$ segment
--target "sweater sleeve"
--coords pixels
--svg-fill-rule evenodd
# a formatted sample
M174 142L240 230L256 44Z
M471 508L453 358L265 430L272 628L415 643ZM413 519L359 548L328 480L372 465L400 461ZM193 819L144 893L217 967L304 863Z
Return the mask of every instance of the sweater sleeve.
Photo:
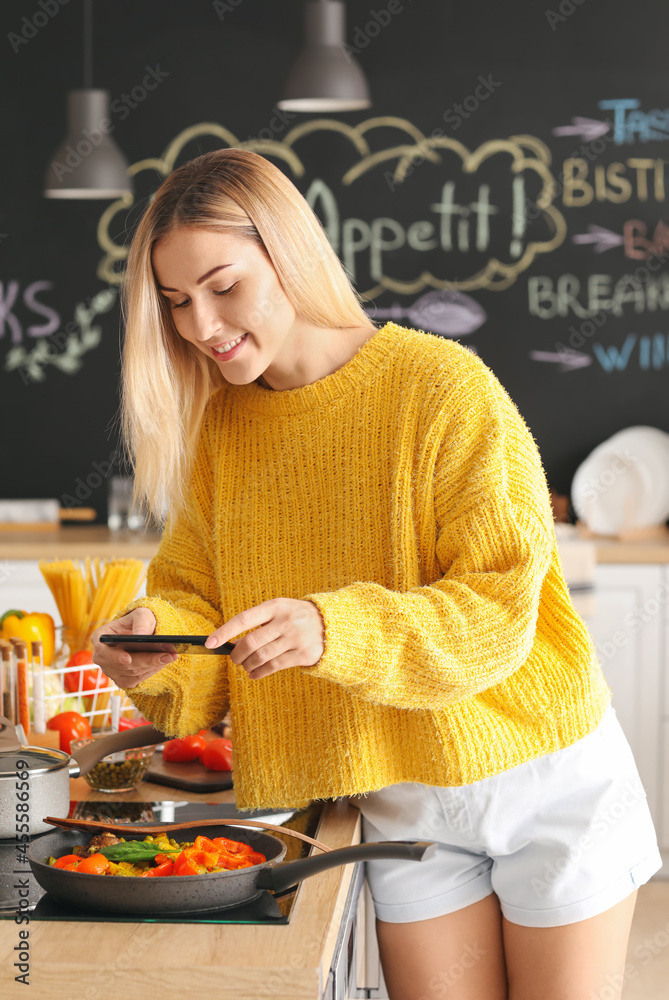
M138 598L126 607L123 614L137 607L148 607L156 617L156 634L210 634L223 623L215 574L208 550L213 543L213 532L207 527L208 519L202 515L201 496L207 485L197 475L191 484L185 511L166 528L156 554L151 561L147 573L146 596ZM228 657L190 654L181 656L126 692L143 715L169 736L186 736L217 723L225 716L229 708Z
M552 554L554 531L547 485L536 445L516 408L492 373L476 358L473 378L458 389L454 415L434 422L429 433L436 435L433 494L436 531L436 557L441 576L429 583L400 593L371 582L355 582L334 591L306 595L319 608L325 623L324 653L318 664L304 669L307 674L341 684L361 699L405 709L439 709L498 684L524 664L533 647L541 591ZM423 489L423 497L430 498L430 489Z

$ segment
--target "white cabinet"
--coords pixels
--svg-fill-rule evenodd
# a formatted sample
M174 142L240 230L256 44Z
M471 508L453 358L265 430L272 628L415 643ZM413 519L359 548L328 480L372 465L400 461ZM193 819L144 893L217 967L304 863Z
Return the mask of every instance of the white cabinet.
M669 796L668 783L669 749L665 744L669 733L669 696L667 692L669 619L667 609L669 602L669 569L663 564L599 564L596 570L597 614L587 624L596 646L600 661L613 695L613 705L633 751L662 847L669 851Z

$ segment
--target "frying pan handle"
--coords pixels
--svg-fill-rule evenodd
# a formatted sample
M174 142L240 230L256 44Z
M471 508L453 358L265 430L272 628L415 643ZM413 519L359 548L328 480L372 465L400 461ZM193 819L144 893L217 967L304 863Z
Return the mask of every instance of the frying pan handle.
M262 869L258 876L257 887L283 892L305 878L329 869L354 862L381 859L395 859L421 861L429 859L436 851L437 844L433 842L409 841L388 841L366 843L331 851L327 853L293 861Z

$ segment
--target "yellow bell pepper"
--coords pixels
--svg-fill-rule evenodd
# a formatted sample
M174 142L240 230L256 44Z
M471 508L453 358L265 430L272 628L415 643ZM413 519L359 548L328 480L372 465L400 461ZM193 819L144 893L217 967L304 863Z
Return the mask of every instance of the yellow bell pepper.
M8 639L17 637L28 643L41 640L43 648L43 661L45 666L51 666L55 649L55 627L53 619L48 613L42 613L34 612L29 614L18 610L11 610L0 618L1 634L3 638Z

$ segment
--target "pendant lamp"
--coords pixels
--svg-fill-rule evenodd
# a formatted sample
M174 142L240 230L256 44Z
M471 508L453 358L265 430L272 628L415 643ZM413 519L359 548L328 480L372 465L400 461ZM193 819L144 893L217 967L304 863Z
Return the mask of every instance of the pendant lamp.
M44 197L66 199L102 199L115 198L132 193L132 183L128 173L128 163L109 133L114 128L109 111L109 91L92 88L92 17L91 0L84 0L84 88L68 92L68 130L66 138L55 151L45 177Z
M345 44L345 5L343 0L308 0L305 4L305 46L292 67L285 84L281 100L277 102L277 108L302 112L326 112L364 109L372 105L365 76Z

